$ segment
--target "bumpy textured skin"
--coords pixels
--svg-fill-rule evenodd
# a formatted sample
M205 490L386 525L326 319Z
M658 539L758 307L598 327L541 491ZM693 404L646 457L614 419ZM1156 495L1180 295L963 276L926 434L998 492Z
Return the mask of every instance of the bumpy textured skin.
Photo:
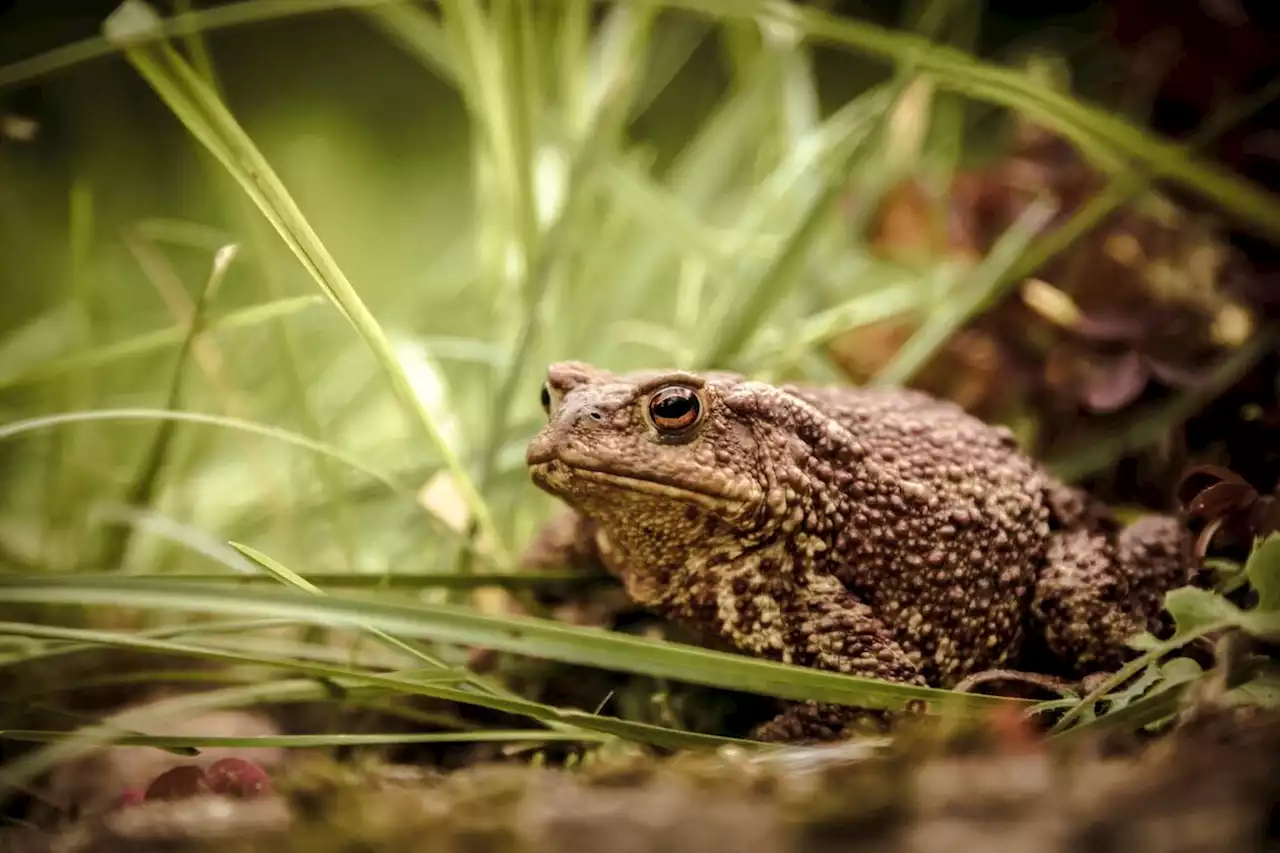
M1082 674L1113 667L1130 654L1123 640L1141 630L1162 631L1162 594L1193 579L1184 535L1175 519L1152 516L1124 530L1098 502L1054 479L1020 452L1010 431L977 421L955 405L914 391L767 385L732 374L661 371L618 374L568 361L548 368L549 420L526 450L532 480L572 508L536 542L537 562L546 564L557 541L573 564L594 556L620 578L634 601L751 655L904 683L949 686L970 673L1018 665L1030 632L1070 671ZM769 740L827 740L841 736L849 710L799 703L754 734ZM652 393L672 384L695 389L703 406L701 423L678 441L665 440L646 415Z

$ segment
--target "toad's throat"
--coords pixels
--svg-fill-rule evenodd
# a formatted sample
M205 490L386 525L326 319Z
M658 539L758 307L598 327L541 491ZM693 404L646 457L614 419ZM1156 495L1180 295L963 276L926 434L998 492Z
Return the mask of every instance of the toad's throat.
M743 497L715 491L695 489L683 484L635 475L631 473L580 464L572 464L561 459L531 464L530 470L534 480L541 486L559 494L573 491L572 482L576 480L599 484L650 496L696 504L709 509L720 509L741 504Z

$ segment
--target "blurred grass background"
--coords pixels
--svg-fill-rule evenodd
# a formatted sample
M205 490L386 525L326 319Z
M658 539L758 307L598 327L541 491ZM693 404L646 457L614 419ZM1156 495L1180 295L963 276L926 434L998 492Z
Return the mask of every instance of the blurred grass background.
M895 182L912 177L944 195L957 168L994 161L1009 147L1018 111L1069 136L1112 175L1159 173L1225 204L1261 234L1280 233L1276 201L1087 102L1094 100L1140 123L1149 106L1097 35L1100 10L1082 3L1040 8L1029 22L1018 4L882 3L830 10L769 2L503 3L333 3L278 0L224 4L161 3L154 11L182 22L166 45L129 41L154 27L146 6L126 2L105 36L95 34L115 6L19 0L6 14L0 36L0 473L0 560L8 573L258 573L261 566L228 542L245 543L299 574L505 572L552 504L526 481L523 448L542 418L537 395L546 363L571 357L618 369L664 365L741 368L763 378L841 381L823 347L830 339L892 317L918 317L922 329L880 378L907 382L957 325L1013 283L1046 211L1035 207L978 265L886 258L863 239L878 197ZM131 628L189 619L184 611L82 611L72 609L20 611L27 621Z
M529 50L516 74L531 138L521 141L525 187L494 187L481 137L488 119L469 112L457 88L420 57L447 45L448 34L424 7L389 4L227 28L175 43L215 75L225 99L387 333L460 457L476 470L496 451L496 469L487 490L509 546L525 538L546 507L524 480L520 449L539 419L537 390L544 364L558 358L580 358L622 368L663 363L693 364L716 336L727 307L747 294L829 176L812 172L790 186L778 166L816 138L820 121L888 75L888 66L846 51L804 49L739 19L721 27L701 16L667 10L650 23L646 4L613 12L603 32L634 44L589 43L573 28L602 13L567 3L538 5L518 26ZM6 139L2 151L4 351L0 393L8 420L61 411L165 406L183 333L221 245L239 249L205 308L210 328L183 367L181 408L239 417L299 432L342 448L412 486L426 482L441 460L413 433L368 351L330 308L305 300L317 290L214 160L200 148L133 69L117 56L75 65L5 92L11 115L38 123L34 140ZM18 564L62 571L94 566L95 546L117 524L133 526L125 567L174 567L202 559L166 537L197 543L237 537L309 570L425 571L442 569L440 537L412 505L298 449L214 427L179 425L144 515L109 515L139 476L159 423L67 425L5 443L3 553ZM786 341L803 315L882 290L901 307L917 295L889 291L912 277L861 252L844 221L824 212L826 251L810 256L776 313L750 321L767 341ZM577 216L546 242L539 282L507 268L508 205L550 206L565 193L566 163L600 85L617 85L606 135ZM897 167L942 177L959 155L982 157L981 138L1000 138L999 116L979 106L963 112L980 135L960 135L957 99L945 98L935 143ZM8 64L83 33L96 18L19 2L7 15L3 60ZM909 7L892 24L933 26L943 39L974 38L981 17L964 3ZM871 137L848 172L854 184L874 176L888 151L876 109L848 126ZM505 426L496 423L492 400L513 368L509 359L532 315L532 344L522 353ZM777 374L823 376L810 347L788 342L789 357L752 365ZM913 121L926 123L936 107L916 92ZM249 322L223 331L220 320L243 313ZM162 347L144 344L165 329L173 332Z

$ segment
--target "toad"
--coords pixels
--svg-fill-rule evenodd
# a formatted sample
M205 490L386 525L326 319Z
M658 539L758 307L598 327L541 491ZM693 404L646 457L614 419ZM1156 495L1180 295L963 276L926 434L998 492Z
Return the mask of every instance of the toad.
M618 374L575 361L550 365L541 398L548 420L526 449L532 481L569 507L542 539L540 560L574 564L597 560L620 579L633 601L718 643L753 656L907 684L949 687L971 674L998 668L1019 668L1033 646L1067 672L1082 676L1115 668L1133 653L1125 641L1141 631L1165 632L1164 593L1197 579L1184 529L1173 516L1147 515L1125 526L1099 500L1055 478L1020 450L1011 431L974 418L954 404L913 390L766 384L727 372L644 371ZM851 710L814 703L796 703L752 733L764 741L829 740L843 735ZM548 541L558 543L560 554L547 555Z

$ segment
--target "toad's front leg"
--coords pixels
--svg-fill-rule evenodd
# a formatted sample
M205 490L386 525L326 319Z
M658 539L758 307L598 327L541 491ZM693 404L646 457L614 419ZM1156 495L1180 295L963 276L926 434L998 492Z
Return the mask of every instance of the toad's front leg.
M784 603L767 597L734 599L733 614L739 618L727 620L728 638L741 650L756 654L765 653L794 664L899 683L924 686L926 682L916 663L871 609L832 578L813 578L798 586L790 599ZM885 719L882 713L827 703L799 702L790 705L779 716L755 728L751 737L768 741L828 741L844 738L869 721L881 726ZM755 620L740 617L755 615Z
M567 508L542 525L521 556L520 564L523 569L539 570L603 571L604 565L597 539L597 525L593 520Z

